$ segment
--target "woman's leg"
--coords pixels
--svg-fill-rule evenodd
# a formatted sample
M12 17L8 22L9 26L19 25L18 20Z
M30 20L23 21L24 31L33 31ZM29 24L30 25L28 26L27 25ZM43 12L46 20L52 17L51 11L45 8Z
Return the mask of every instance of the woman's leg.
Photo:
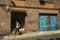
M16 28L15 34L16 34L18 29Z

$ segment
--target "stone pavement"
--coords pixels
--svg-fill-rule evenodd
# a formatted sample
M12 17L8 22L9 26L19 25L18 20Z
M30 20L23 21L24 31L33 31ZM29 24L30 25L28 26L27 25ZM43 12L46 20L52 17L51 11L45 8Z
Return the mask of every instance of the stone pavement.
M60 32L60 30L56 30L58 31L49 31L37 32L33 32L25 33L21 35L12 35L4 36L2 40L25 40L26 39L39 37L42 36L40 37L45 36L56 34L59 34Z

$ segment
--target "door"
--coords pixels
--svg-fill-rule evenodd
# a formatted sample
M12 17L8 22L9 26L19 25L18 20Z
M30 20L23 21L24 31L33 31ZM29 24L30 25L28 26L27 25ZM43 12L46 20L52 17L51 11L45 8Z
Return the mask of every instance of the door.
M56 30L57 28L57 16L55 15L50 17L52 18L51 21L52 19L51 24L51 30Z
M47 26L46 22L47 16L45 15L40 15L39 18L39 30L42 31L46 31L47 30Z
M11 32L14 31L15 31L16 27L16 21L18 21L21 26L20 28L24 28L25 22L25 17L27 16L26 12L21 12L17 11L19 12L15 11L17 12L13 11L11 13Z
M52 30L56 30L57 28L57 15L47 14L49 15L45 14L40 14L39 17L39 30L42 31Z

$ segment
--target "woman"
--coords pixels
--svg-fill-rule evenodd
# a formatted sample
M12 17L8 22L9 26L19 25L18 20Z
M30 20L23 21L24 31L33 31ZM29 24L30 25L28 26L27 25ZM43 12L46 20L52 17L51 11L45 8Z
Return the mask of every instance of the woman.
M19 34L20 36L20 32L19 29L21 26L17 20L16 22L16 29L15 34L16 34L18 30Z

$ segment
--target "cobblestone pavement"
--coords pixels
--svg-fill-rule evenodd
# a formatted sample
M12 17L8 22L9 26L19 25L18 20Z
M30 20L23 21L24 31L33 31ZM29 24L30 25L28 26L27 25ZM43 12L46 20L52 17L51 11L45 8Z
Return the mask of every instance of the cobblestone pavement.
M3 36L3 39L1 40L50 40L54 39L54 40L58 39L60 35L58 34L60 34L60 30L56 30L58 31L50 31L38 32L33 32L25 33L21 35L13 35Z

